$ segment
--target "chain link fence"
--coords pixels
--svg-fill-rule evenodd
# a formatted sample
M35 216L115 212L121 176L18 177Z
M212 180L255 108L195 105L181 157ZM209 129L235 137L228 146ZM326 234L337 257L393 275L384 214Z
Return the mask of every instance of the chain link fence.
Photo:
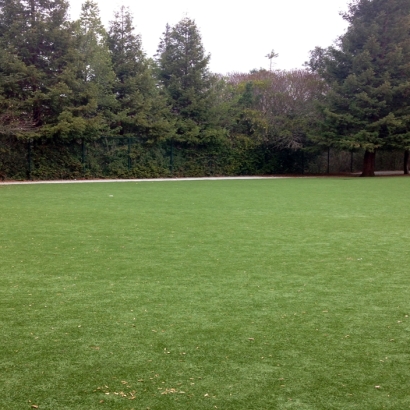
M124 138L102 137L93 141L76 140L67 142L48 140L23 141L12 137L0 139L0 177L7 179L21 180L28 179L38 180L53 179L111 178L199 177L204 176L262 175L277 174L332 174L361 172L364 151L349 152L332 149L319 150L315 148L297 151L287 150L276 150L268 146L250 145L244 142L236 141L214 146L190 146L170 140L152 144L148 144L138 138ZM403 170L403 151L379 151L376 157L376 169L380 171Z

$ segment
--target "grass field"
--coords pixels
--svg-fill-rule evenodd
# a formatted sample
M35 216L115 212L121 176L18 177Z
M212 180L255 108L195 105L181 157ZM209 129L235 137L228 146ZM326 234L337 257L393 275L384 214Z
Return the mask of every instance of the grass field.
M0 409L120 409L150 410L259 409L410 409L410 332L409 215L410 179L402 177L365 179L357 178L220 181L0 186L0 319L2 340L0 352Z

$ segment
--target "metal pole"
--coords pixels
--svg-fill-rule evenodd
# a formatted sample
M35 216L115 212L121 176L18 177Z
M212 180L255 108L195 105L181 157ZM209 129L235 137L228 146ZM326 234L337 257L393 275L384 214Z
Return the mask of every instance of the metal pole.
M83 177L85 174L85 141L86 140L82 139L82 159Z
M330 174L330 147L328 147L327 165L327 174Z
M130 171L131 167L131 138L128 138L128 171Z
M305 162L305 160L303 148L302 149L302 174L304 174Z
M31 174L32 170L31 163L31 158L32 154L31 149L31 139L29 139L28 146L28 179L31 180Z
M351 151L351 163L350 170L352 174L353 172L353 151Z
M173 168L174 164L173 157L173 139L171 139L170 156L170 166L171 176L173 176Z

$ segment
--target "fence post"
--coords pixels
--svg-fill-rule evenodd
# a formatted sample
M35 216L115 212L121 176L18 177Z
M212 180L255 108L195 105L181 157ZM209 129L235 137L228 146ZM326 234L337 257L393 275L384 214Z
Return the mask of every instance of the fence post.
M173 176L173 168L174 164L173 157L173 138L171 138L170 155L170 168L171 176Z
M31 161L32 154L31 139L29 139L28 142L28 157L27 155L28 161L28 179L31 180L31 174L32 170Z
M84 177L85 175L85 141L83 137L82 142L82 155L81 159L82 163L82 171Z
M131 169L131 138L128 138L128 171L132 170Z
M330 174L330 147L328 147L327 163L327 174Z
M352 174L353 172L353 151L351 151L351 163L350 170Z

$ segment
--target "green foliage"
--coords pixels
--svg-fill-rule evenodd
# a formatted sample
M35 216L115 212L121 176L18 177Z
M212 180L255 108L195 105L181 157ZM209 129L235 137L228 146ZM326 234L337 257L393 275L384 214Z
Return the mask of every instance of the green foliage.
M22 142L11 136L5 136L4 134L0 140L0 172L3 176L3 178L8 179L22 180L27 179L28 162L27 157L27 144Z
M115 103L112 88L115 78L111 65L110 55L106 43L106 34L99 19L97 6L89 0L85 3L80 21L73 23L67 20L67 2L60 0L51 2L47 1L4 0L0 22L1 39L0 66L0 103L2 111L0 119L3 134L11 134L27 139L34 138L65 139L90 138L98 136L106 128L110 120L110 111Z
M305 158L320 157L322 147L364 152L373 168L375 150L410 150L410 45L409 28L410 0L356 0L344 17L351 24L347 32L334 47L313 50L304 70L278 71L254 70L249 74L215 75L209 71L210 55L205 52L199 30L194 20L185 17L173 27L167 26L160 43L156 60L148 59L143 51L141 37L134 31L132 14L123 6L115 14L107 32L101 22L97 2L85 0L80 18L73 22L67 19L67 0L0 0L0 164L8 176L19 178L28 173L26 148L34 143L32 178L78 177L79 173L87 177L167 176L172 172L176 175L232 175L303 171ZM75 150L85 143L87 147L87 164L83 163L84 154ZM139 142L130 149L127 144L127 137ZM113 137L118 139L105 145L100 142ZM170 150L171 144L175 149L172 167ZM277 55L273 50L266 56L271 60Z
M167 138L172 133L172 122L170 112L164 97L159 91L153 74L152 61L147 59L142 49L140 36L135 34L131 15L128 9L121 7L119 11L115 13L114 19L110 24L109 34L108 38L113 67L117 80L114 87L117 103L115 119L113 121L114 127L118 127L121 136L138 136L152 143L158 140Z
M157 56L158 72L158 77L165 91L176 121L176 127L175 138L179 141L194 144L209 143L224 137L225 132L218 124L213 121L213 84L218 80L210 74L208 67L210 56L205 53L199 31L194 21L188 18L184 18L173 27L167 26L160 43Z
M4 136L13 135L19 135L31 130L34 125L32 119L31 113L27 108L25 101L25 93L21 85L27 79L29 70L25 64L14 54L6 49L0 47L0 134Z
M81 81L81 85L87 100L87 104L91 110L86 115L91 116L95 121L91 122L94 126L93 133L96 137L99 133L108 132L112 119L112 110L115 109L117 104L114 93L114 86L116 79L112 64L110 52L108 45L108 36L101 22L99 15L98 5L91 0L87 0L82 7L82 11L77 28L77 43L80 56L78 70Z
M0 4L2 12L0 16L0 82L1 126L5 134L13 134L28 138L49 134L49 129L58 123L58 117L62 110L61 90L66 88L61 76L67 66L66 52L72 47L72 38L70 34L70 25L67 20L68 3L63 0L49 1L27 0L3 0Z
M248 74L233 74L229 80L239 94L237 101L238 111L238 122L232 129L233 133L245 133L264 145L280 149L301 149L307 142L307 135L317 120L317 115L315 107L316 102L321 99L325 89L325 85L318 75L304 70L282 71L272 71L261 70Z
M82 177L82 165L80 159L80 151L81 145L74 142L68 145L58 140L48 140L44 141L40 140L36 140L31 149L31 159L32 163L31 178L35 180L77 179Z
M361 0L352 3L344 17L351 25L336 45L321 53L318 71L324 76L331 88L327 95L326 103L322 108L323 120L321 134L314 138L316 142L345 149L355 149L362 148L370 153L378 149L391 147L406 149L410 148L410 136L409 132L410 108L408 96L410 89L410 41L409 32L410 0Z
M276 151L262 146L245 135L239 135L234 138L219 144L189 147L182 143L167 141L159 141L153 144L137 138L107 137L85 142L83 151L83 140L64 141L59 139L37 140L31 143L31 150L29 154L28 144L11 137L2 140L0 147L0 173L11 179L24 179L29 176L33 179L121 178L148 178L178 176L182 177L187 176L258 175L280 173L302 172L303 160L300 153L289 150ZM172 147L172 173L171 170L171 143ZM31 159L29 168L29 155ZM311 163L316 159L311 158Z

